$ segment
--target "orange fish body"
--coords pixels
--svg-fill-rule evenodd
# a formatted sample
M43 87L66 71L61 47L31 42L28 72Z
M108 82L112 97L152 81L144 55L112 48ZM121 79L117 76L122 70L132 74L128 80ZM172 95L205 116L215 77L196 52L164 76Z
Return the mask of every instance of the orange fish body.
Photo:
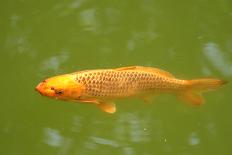
M74 101L79 101L85 103L92 103L97 105L101 109L106 112L113 113L117 110L113 102L116 99L137 96L142 98L145 100L149 100L150 96L161 93L170 93L174 94L184 101L191 103L195 105L201 105L204 101L201 95L202 92L215 89L226 83L225 81L217 79L208 79L186 80L181 80L176 78L168 72L156 68L136 66L130 66L132 67L127 67L111 69L88 70L57 76L47 79L39 84L36 88L41 94L50 97L57 99L67 100Z

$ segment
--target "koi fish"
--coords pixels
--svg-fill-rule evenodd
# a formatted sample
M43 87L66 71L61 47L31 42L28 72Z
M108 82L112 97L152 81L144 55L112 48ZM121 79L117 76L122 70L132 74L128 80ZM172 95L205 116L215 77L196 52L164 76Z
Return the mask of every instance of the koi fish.
M190 103L194 105L200 105L205 101L201 95L202 93L210 90L214 90L228 82L218 79L205 79L183 80L175 78L172 74L163 70L157 68L137 66L133 66L129 67L125 67L113 69L106 69L88 70L76 72L70 74L66 74L53 77L47 79L37 85L36 89L39 93L43 95L51 98L72 101L76 101L84 103L90 103L95 105L104 111L108 113L112 113L116 112L116 105L112 102L116 99L119 99L137 96L141 98L146 101L149 101L152 96L163 93L168 93L176 95L180 99L186 102Z

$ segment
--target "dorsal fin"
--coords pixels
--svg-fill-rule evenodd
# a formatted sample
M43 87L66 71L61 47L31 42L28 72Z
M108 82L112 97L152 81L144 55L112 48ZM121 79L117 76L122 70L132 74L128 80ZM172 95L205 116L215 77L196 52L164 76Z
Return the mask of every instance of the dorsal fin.
M128 67L124 67L116 68L115 70L119 71L126 70L133 70L138 68L139 67L141 66L130 66Z
M162 75L170 77L174 77L172 74L166 71L156 68L150 67L136 66L128 66L130 67L126 67L116 68L117 71L130 70L137 70L146 71L158 73Z

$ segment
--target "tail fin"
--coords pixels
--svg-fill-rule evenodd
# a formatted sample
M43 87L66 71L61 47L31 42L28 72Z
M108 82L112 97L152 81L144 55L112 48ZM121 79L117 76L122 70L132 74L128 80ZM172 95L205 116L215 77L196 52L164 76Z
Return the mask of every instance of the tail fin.
M197 79L195 80L190 80L188 81L190 86L192 90L194 90L202 92L212 90L214 90L218 88L227 83L229 82L223 80L217 79Z
M183 92L178 95L178 97L186 102L190 103L194 105L200 105L205 102L204 101L203 97L201 95L202 92L204 92L217 89L218 88L227 83L227 81L216 79L198 79L194 80L191 80L187 81L187 87L186 91Z

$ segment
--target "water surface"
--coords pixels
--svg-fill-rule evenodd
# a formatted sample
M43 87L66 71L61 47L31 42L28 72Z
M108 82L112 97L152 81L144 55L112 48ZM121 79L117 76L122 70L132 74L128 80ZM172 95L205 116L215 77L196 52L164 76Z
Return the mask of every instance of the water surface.
M92 155L96 154L127 155L152 155L156 154L163 155L169 154L174 155L196 155L217 154L228 155L232 154L231 132L232 128L231 118L232 100L230 83L222 89L204 95L207 103L200 107L191 107L177 100L174 96L166 95L157 96L150 104L145 104L139 99L126 100L117 102L118 112L113 115L104 113L92 105L84 105L52 100L41 96L33 88L45 78L59 74L67 73L85 69L108 68L113 68L125 66L138 65L158 67L171 72L177 77L188 79L203 77L216 77L230 81L232 76L232 3L228 0L178 1L146 0L110 1L104 0L100 1L82 0L52 1L8 0L1 2L0 28L1 72L0 81L1 79L0 138L0 154L5 155Z

